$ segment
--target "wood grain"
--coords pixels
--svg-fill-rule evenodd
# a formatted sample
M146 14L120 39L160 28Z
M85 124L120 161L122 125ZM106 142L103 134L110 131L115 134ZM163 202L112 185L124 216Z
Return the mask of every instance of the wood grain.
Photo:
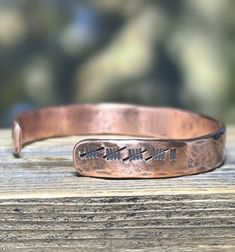
M228 131L227 150L227 158L225 164L211 172L198 175L167 179L128 179L124 180L91 178L78 176L72 164L72 148L81 137L74 137L51 139L35 143L25 148L21 159L12 158L11 135L10 130L0 130L0 249L24 251L74 251L137 251L141 252L150 251L235 251L235 127L230 127Z

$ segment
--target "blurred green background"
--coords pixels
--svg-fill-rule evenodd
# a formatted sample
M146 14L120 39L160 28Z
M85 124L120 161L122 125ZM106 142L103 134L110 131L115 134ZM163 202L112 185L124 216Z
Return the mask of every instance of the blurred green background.
M235 0L96 0L92 1L46 0L0 0L0 127L9 127L12 119L19 112L46 106L73 103L117 102L134 103L149 105L180 107L211 115L223 120L227 123L235 123Z

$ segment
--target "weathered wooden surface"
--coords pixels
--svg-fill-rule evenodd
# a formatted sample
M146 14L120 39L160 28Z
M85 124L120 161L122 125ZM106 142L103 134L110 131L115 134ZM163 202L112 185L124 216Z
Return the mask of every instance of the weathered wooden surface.
M115 180L81 177L76 174L72 164L72 146L81 138L75 137L55 139L39 142L25 148L21 159L13 158L11 152L11 134L9 130L0 131L0 249L31 251L35 248L39 251L135 251L143 252L148 251L235 251L235 128L230 127L228 131L227 152L227 160L223 166L211 172L192 176L168 179Z

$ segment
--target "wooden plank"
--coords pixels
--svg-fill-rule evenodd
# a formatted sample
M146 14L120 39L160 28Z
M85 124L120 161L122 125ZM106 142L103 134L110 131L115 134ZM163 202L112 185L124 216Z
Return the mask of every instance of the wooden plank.
M19 159L13 158L11 152L11 134L9 130L0 130L0 245L1 249L25 251L52 251L182 251L235 251L235 127L228 127L227 158L223 166L211 172L198 175L167 179L130 179L124 180L91 178L78 176L72 164L72 149L76 142L82 139L81 137L73 137L52 139L32 144L23 150L23 157Z

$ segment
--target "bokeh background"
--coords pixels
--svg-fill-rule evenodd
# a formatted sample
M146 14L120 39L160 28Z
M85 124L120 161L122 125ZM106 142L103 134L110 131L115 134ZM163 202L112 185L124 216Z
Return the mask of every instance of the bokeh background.
M213 116L223 120L227 123L235 123L235 0L96 0L92 1L50 0L0 0L0 127L6 127L10 126L12 118L21 111L47 106L72 103L119 102L163 106L171 106L189 109Z

